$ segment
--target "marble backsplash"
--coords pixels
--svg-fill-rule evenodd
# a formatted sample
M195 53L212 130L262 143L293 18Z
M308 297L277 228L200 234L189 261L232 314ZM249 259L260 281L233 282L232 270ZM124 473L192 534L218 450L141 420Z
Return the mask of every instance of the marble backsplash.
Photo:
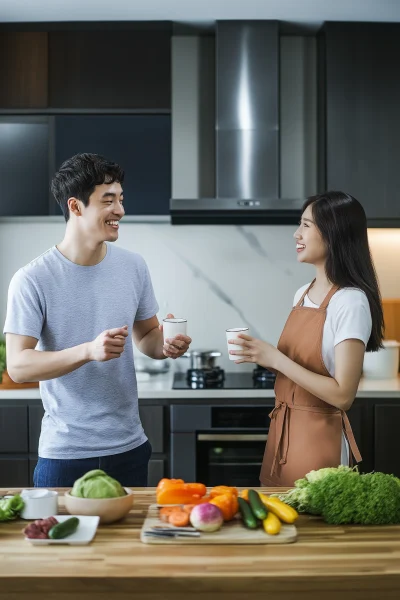
M188 333L193 339L193 348L220 350L223 354L218 364L228 370L249 370L251 365L236 365L228 360L225 337L225 328L249 326L251 334L276 344L290 309L295 291L313 278L313 267L297 263L293 236L294 226L172 226L168 224L148 224L122 223L118 244L143 256L148 264L160 309L158 317L162 318L169 312L188 319ZM37 223L0 223L0 317L4 323L9 281L16 270L62 239L65 223L39 222ZM381 285L382 296L390 298L400 297L400 278L397 277L395 259L400 250L400 230L370 230L371 247ZM180 359L178 368L186 369L186 359Z

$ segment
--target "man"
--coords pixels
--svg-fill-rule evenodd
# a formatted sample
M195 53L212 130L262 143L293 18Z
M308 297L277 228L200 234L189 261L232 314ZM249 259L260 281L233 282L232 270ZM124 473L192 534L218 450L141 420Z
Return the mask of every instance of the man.
M126 486L146 486L148 463L152 450L140 423L131 331L138 350L155 359L177 358L187 351L192 339L181 334L163 344L162 328L156 316L158 309L146 263L141 256L112 245L118 238L119 222L124 215L122 186L125 172L117 165L96 154L79 154L64 162L52 181L52 191L63 212L67 224L64 240L16 272L10 284L5 326L8 372L15 382L40 381L41 395L45 411L39 445L39 458L34 475L34 486L39 487L71 487L75 480L91 469L102 469Z

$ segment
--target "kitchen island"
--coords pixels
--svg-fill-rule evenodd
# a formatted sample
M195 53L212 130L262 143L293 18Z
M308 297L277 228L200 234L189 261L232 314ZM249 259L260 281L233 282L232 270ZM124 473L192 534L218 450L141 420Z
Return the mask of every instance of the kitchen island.
M140 543L140 531L149 505L155 501L155 490L151 488L134 489L135 501L131 511L125 519L115 524L100 526L92 543L86 546L51 545L35 547L25 540L21 530L27 522L20 520L0 524L1 559L0 564L0 600L38 600L44 598L63 600L72 599L99 600L109 598L113 600L143 599L150 600L215 600L265 600L269 597L278 600L363 600L398 599L400 595L400 526L377 527L329 526L317 517L301 516L296 524L298 529L298 542L286 545L201 545L149 545ZM60 489L60 514L64 514L62 493ZM1 489L0 494L19 491ZM261 488L265 493L272 489Z

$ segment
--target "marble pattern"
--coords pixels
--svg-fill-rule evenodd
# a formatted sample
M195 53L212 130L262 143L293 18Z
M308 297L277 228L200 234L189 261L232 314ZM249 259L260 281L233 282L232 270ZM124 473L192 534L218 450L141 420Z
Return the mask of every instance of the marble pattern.
M223 354L218 364L228 370L251 370L251 365L236 365L228 360L225 336L225 328L248 326L252 335L276 344L290 309L295 291L313 278L313 267L297 264L293 234L295 226L172 226L168 224L122 223L118 244L143 256L148 264L160 309L158 317L162 318L169 312L188 319L188 332L193 339L193 348L220 350ZM62 239L64 223L0 223L0 317L4 321L9 281L16 270ZM385 276L381 280L382 296L389 289L391 297L400 296L400 281L396 274L393 244L400 246L400 233L392 230L379 234L373 233L371 239L372 255L379 258L376 263L378 274ZM187 359L180 358L177 367L183 370L187 368ZM387 243L385 236L390 236L391 244Z

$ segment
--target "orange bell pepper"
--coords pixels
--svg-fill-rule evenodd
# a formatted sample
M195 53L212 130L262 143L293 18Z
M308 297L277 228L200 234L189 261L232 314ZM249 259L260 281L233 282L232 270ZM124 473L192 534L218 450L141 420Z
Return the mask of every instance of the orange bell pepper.
M210 491L210 496L211 498L215 497L219 495L223 495L227 493L230 493L237 497L238 495L238 491L236 487L232 487L223 485L213 487Z
M199 483L172 483L160 489L156 496L157 504L197 504L206 493L206 485Z
M228 521L232 520L236 513L238 509L238 504L237 497L233 494L229 493L219 495L210 500L210 503L216 505L221 511L223 515L224 521Z
M249 490L248 489L244 489L240 494L240 497L247 501L248 503L248 494Z
M185 482L181 479L172 479L164 478L159 481L159 482L156 489L156 493L157 493L163 489L170 486L172 484L178 483L182 484Z

